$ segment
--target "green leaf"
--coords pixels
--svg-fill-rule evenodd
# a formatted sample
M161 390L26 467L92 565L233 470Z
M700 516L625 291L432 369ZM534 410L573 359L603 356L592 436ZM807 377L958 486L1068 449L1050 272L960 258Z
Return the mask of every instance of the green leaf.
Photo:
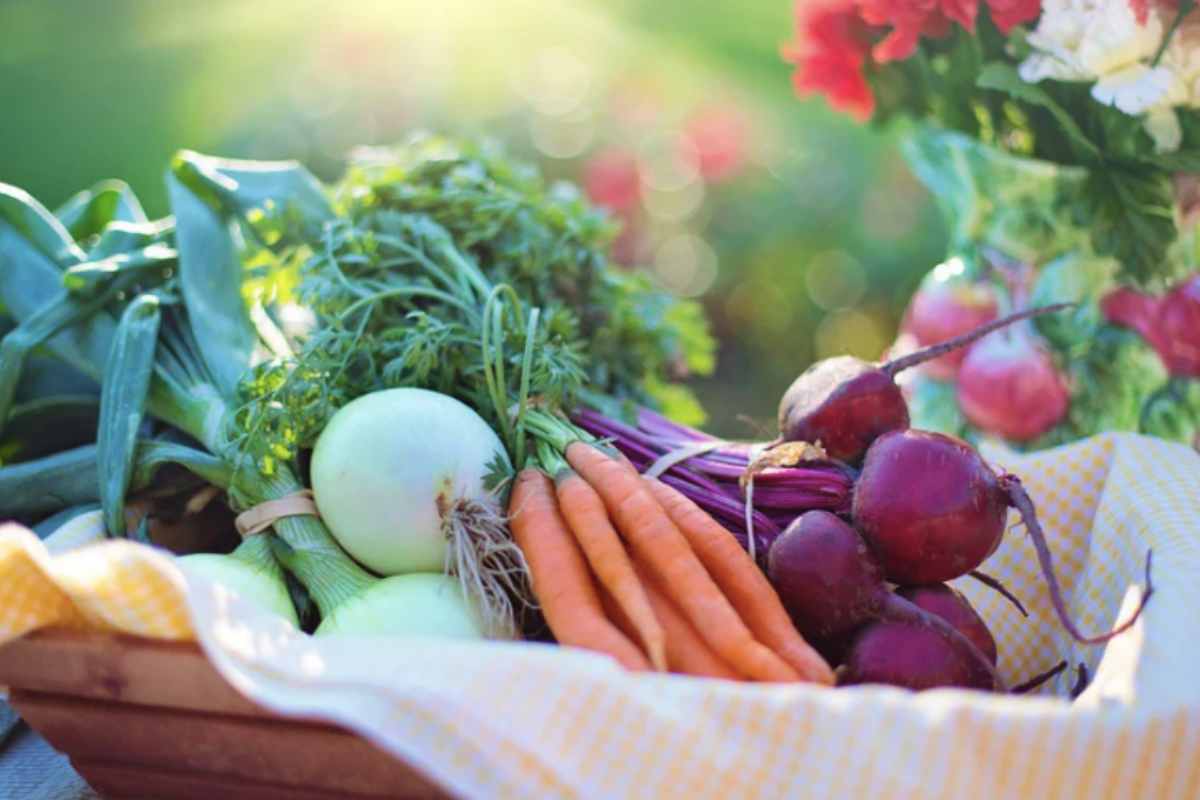
M55 211L55 216L77 241L100 235L109 224L115 221L138 224L147 223L148 219L137 197L125 182L117 180L107 180L74 195L61 207Z
M88 252L87 257L92 261L107 258L137 250L142 250L152 245L173 243L174 222L170 218L160 221L141 223L134 223L116 220L109 223L102 232L94 245Z
M200 198L173 175L167 177L168 197L176 223L176 244L178 252L180 289L188 312L188 321L208 372L217 383L218 390L225 396L232 396L240 377L250 365L256 342L256 336L241 289L246 278L237 250L233 222Z
M20 319L19 324L0 339L0 430L5 425L22 374L26 358L34 348L64 333L79 332L85 336L90 329L91 320L132 285L138 276L129 272L121 273L89 295L77 298L62 290Z
M63 450L84 445L96 441L99 405L96 397L89 395L43 395L34 400L14 407L0 442L0 463L11 463L38 458Z
M96 260L91 260L71 267L63 275L63 286L74 295L82 297L92 296L107 289L118 279L128 279L136 275L142 290L162 283L166 280L177 259L176 251L162 244L152 244L142 249L126 252Z
M190 151L183 151L176 156L172 168L176 177L209 204L220 208L226 213L236 213L251 223L263 213L287 212L294 214L303 234L312 237L319 235L323 224L334 217L333 209L320 182L302 165L294 161L271 162L215 158Z
M26 360L25 366L15 397L17 403L28 403L39 398L68 395L98 397L99 393L99 385L97 381L64 361L57 358L44 348L37 348Z
M137 456L130 486L136 490L150 485L161 468L172 463L182 467L208 483L223 489L229 489L233 478L232 468L228 463L214 455L179 443L160 439L138 441Z
M85 260L84 254L70 239L66 231L43 206L22 190L0 184L0 304L19 322L34 316L48 304L63 301L67 295L62 286L62 269ZM55 355L92 378L99 379L115 323L105 312L96 312L87 322L72 326L51 339L48 344Z
M176 156L167 177L168 195L175 220L176 245L179 253L179 279L193 334L201 350L207 368L224 396L233 396L239 379L252 362L257 336L243 288L249 277L241 262L239 222L266 208L295 211L304 230L313 235L333 213L317 180L295 162L265 163L217 159L186 151Z
M100 420L97 438L99 470L99 494L107 530L111 536L122 536L125 531L125 498L131 479L137 447L137 435L143 418L152 375L161 316L159 301L154 295L143 294L127 305L119 321L106 364L100 404Z
M1200 447L1200 379L1174 378L1168 383L1147 402L1142 413L1141 430L1147 434Z
M1075 307L1055 314L1042 315L1033 321L1035 328L1058 350L1075 355L1087 350L1103 321L1099 305L1100 298L1113 284L1112 277L1118 266L1112 259L1101 259L1084 252L1072 251L1056 259L1042 268L1036 278L1029 302L1030 306L1035 307L1061 302L1074 303Z
M25 191L11 185L0 183L0 226L6 225L21 236L50 262L61 269L84 260L84 253L75 243L66 229L47 209Z
M1200 152L1194 151L1186 151L1182 148L1175 152L1154 154L1146 156L1142 159L1143 162L1154 167L1172 172L1183 172L1200 173Z
M907 388L909 392L908 402L913 427L961 437L968 425L960 410L957 401L955 384L918 375Z
M993 62L984 66L979 75L977 85L981 88L1002 92L1015 100L1044 108L1054 117L1072 145L1085 160L1101 160L1101 149L1085 134L1071 114L1038 85L1025 82L1012 65L1001 62Z
M1179 267L1168 258L1168 249L1177 236L1172 188L1168 175L1155 171L1110 168L1092 170L1084 184L1081 205L1084 217L1092 232L1092 244L1098 254L1115 257L1121 266L1116 279L1146 288L1160 288L1175 277Z

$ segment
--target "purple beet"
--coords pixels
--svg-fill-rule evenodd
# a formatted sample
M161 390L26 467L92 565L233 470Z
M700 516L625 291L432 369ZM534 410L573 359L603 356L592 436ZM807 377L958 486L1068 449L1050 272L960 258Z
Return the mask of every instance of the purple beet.
M767 556L768 576L801 633L806 637L827 638L847 633L876 617L882 604L881 591L885 591L883 573L876 558L871 554L861 536L840 518L829 512L814 510L801 515L772 543Z
M889 432L873 442L867 453L853 494L852 519L882 566L886 580L903 585L937 584L971 572L998 547L1005 531L1008 507L1018 510L1032 539L1054 608L1066 630L1079 642L1091 644L1104 642L1128 628L1138 617L1154 589L1150 580L1151 553L1146 558L1146 586L1139 606L1131 618L1106 634L1091 637L1083 636L1068 615L1047 544L1031 500L1016 475L997 475L968 443L943 434L913 430Z
M999 545L1005 529L1009 502L997 475L968 443L946 435L909 429L887 433L879 438L868 451L854 494L852 510L854 522L881 562L888 581L904 585L934 584L954 579L978 567Z
M848 632L827 637L808 639L809 642L826 661L830 666L835 668L843 663L859 629L855 629Z
M962 594L944 583L925 586L905 587L897 590L897 594L923 609L944 619L970 640L989 660L993 665L997 664L998 654L994 638L983 620Z
M989 673L974 660L965 658L938 631L922 625L903 622L879 621L867 625L856 636L838 672L838 685L873 684L887 684L919 691L940 687L957 687L987 690L993 689L993 681Z
M988 686L1002 689L1003 685L991 662L972 642L949 623L888 590L878 563L856 530L836 515L823 511L809 511L799 517L772 544L768 553L768 577L799 630L806 638L832 640L876 620L900 622L944 641L945 648L966 664L960 669L972 675L980 671L989 676Z
M900 389L894 381L895 375L904 369L924 363L961 348L996 330L1026 318L1063 309L1070 304L1058 304L1018 312L980 326L968 333L881 364L873 364L851 356L840 356L816 362L801 374L786 391L780 403L778 419L782 440L820 443L831 458L853 464L859 461L876 438L889 431L906 429L910 423L908 409Z

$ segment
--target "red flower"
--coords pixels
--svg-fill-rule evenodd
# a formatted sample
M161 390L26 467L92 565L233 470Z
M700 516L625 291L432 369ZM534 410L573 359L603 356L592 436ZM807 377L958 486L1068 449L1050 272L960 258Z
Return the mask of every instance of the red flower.
M1041 9L1041 0L986 0L993 21L1002 33L1007 34L1018 25L1034 21L1039 17ZM1145 2L1145 0L1131 0L1135 5L1139 2Z
M799 94L823 93L833 106L863 120L869 118L874 109L874 98L863 73L868 58L880 63L907 59L915 52L921 38L940 38L949 34L954 23L974 33L980 0L796 0L798 40L784 55L797 66L792 79ZM984 0L997 27L1006 35L1017 25L1036 20L1041 12L1041 0ZM1136 10L1152 0L1129 0ZM1153 0L1157 2L1178 2L1174 0Z
M949 34L951 21L956 21L968 30L973 32L978 0L861 0L861 11L863 18L872 25L889 26L893 29L874 49L872 54L877 61L884 62L906 59L914 53L920 37L938 38Z
M860 15L855 0L828 0L815 4L806 0L798 0L796 7L798 40L785 51L785 57L797 66L792 78L796 91L802 95L814 93L824 94L832 106L861 120L869 119L874 110L874 97L864 75L864 67L870 52L871 31Z

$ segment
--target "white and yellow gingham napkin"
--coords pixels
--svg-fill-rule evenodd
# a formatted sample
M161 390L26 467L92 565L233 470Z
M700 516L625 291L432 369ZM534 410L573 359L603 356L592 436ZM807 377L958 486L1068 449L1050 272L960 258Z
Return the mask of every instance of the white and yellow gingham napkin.
M757 686L673 676L631 675L601 656L547 645L375 639L320 640L298 634L211 582L185 579L163 553L128 542L105 542L52 558L32 534L12 527L0 534L0 643L47 625L113 629L149 636L197 639L218 670L246 695L278 713L319 717L343 725L423 769L456 793L471 797L902 798L1200 798L1200 684L1193 676L1200 659L1200 456L1185 447L1132 435L1105 435L1052 451L1019 457L992 449L988 457L1021 476L1037 504L1077 621L1086 632L1107 629L1136 602L1145 550L1153 546L1155 595L1137 626L1104 648L1074 646L1053 617L1031 547L1022 530L1014 528L983 569L1005 581L1031 610L1025 620L1001 598L972 580L958 582L996 634L1004 677L1014 684L1064 659L1087 663L1095 677L1089 689L1073 704L1064 699L1074 677L1065 674L1035 697L999 696L953 689L913 694L885 687Z

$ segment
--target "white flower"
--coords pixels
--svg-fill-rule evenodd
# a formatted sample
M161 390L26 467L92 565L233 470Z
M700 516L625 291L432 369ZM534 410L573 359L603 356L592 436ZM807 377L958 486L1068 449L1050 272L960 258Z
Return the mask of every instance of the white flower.
M1046 0L1037 28L1026 39L1036 51L1020 65L1020 74L1025 81L1034 82L1047 78L1070 81L1094 80L1135 65L1154 56L1161 42L1163 27L1156 11L1152 11L1145 25L1139 25L1128 0Z
M1155 143L1156 151L1160 153L1167 152L1172 152L1178 149L1182 141L1182 130L1176 112L1170 106L1162 105L1148 111L1144 119L1144 127Z
M1145 128L1154 141L1157 152L1169 152L1178 149L1182 140L1182 132L1178 117L1174 109L1181 106L1190 107L1200 107L1200 14L1193 13L1188 16L1175 32L1154 71L1165 74L1165 90L1158 102L1145 109Z
M1092 87L1091 94L1099 102L1115 107L1128 115L1137 115L1159 106L1170 106L1176 84L1176 77L1171 71L1163 67L1152 68L1143 64L1135 63L1101 77Z
M1200 13L1191 12L1175 32L1158 65L1172 74L1175 81L1169 102L1173 106L1183 105L1193 107L1200 107Z
M1022 79L1030 83L1048 79L1079 82L1094 81L1091 92L1094 99L1130 115L1143 117L1145 128L1160 152L1177 149L1183 136L1175 108L1182 106L1200 107L1200 14L1191 14L1176 31L1158 64L1151 64L1162 44L1165 28L1157 8L1151 7L1145 24L1138 24L1129 0L1046 0L1039 23L1026 40L1035 50L1018 68Z

